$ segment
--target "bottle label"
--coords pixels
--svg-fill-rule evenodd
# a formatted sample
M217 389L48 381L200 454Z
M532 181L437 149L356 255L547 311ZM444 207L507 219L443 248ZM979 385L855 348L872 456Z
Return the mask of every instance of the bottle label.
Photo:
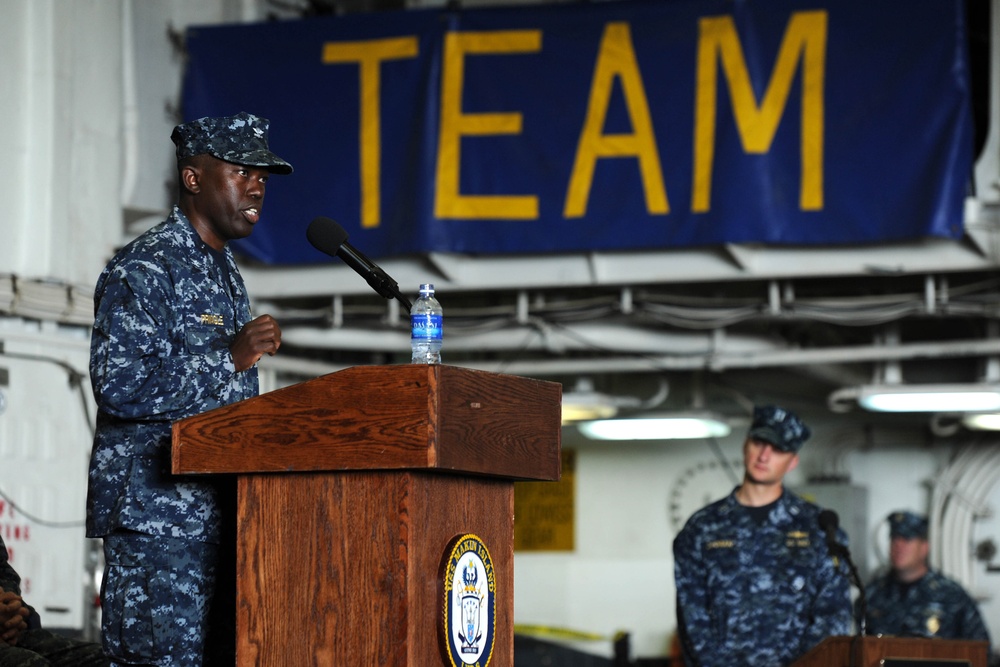
M418 339L439 340L443 338L443 316L438 314L419 314L411 316L411 339Z

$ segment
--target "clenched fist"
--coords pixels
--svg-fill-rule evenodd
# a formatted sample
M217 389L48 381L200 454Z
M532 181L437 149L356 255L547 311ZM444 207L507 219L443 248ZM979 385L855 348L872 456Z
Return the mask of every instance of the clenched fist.
M281 330L276 320L272 316L264 314L246 324L236 336L230 346L230 351L237 371L244 371L255 365L264 354L274 356L281 344Z

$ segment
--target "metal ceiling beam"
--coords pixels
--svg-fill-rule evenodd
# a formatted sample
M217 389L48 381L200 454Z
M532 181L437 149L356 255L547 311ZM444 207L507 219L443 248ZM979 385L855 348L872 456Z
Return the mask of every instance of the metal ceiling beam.
M937 238L869 246L798 248L765 247L733 244L714 248L575 253L540 256L471 256L435 252L423 257L379 259L380 266L399 283L404 293L415 292L420 283L433 282L441 293L455 292L533 290L571 287L644 285L865 276L906 275L997 270L1000 266L1000 225L985 221L987 209L993 215L993 207L980 207L980 224L969 224L966 238L958 241ZM340 261L295 267L248 267L241 269L251 294L259 301L293 298L367 294L371 291L366 282Z

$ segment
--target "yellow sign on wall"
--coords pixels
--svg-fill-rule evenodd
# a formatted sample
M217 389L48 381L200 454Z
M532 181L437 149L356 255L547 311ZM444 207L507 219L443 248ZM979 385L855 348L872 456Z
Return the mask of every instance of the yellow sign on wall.
M514 551L573 551L575 543L575 451L563 449L561 453L561 477L559 482L515 482L515 508Z

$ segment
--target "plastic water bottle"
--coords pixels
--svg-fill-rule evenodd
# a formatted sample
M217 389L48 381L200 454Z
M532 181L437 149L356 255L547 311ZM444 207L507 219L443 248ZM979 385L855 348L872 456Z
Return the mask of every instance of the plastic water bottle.
M443 338L443 309L435 297L435 292L433 284L420 284L420 297L413 303L410 311L411 327L411 341L412 357L411 362L415 364L441 364L441 350Z

